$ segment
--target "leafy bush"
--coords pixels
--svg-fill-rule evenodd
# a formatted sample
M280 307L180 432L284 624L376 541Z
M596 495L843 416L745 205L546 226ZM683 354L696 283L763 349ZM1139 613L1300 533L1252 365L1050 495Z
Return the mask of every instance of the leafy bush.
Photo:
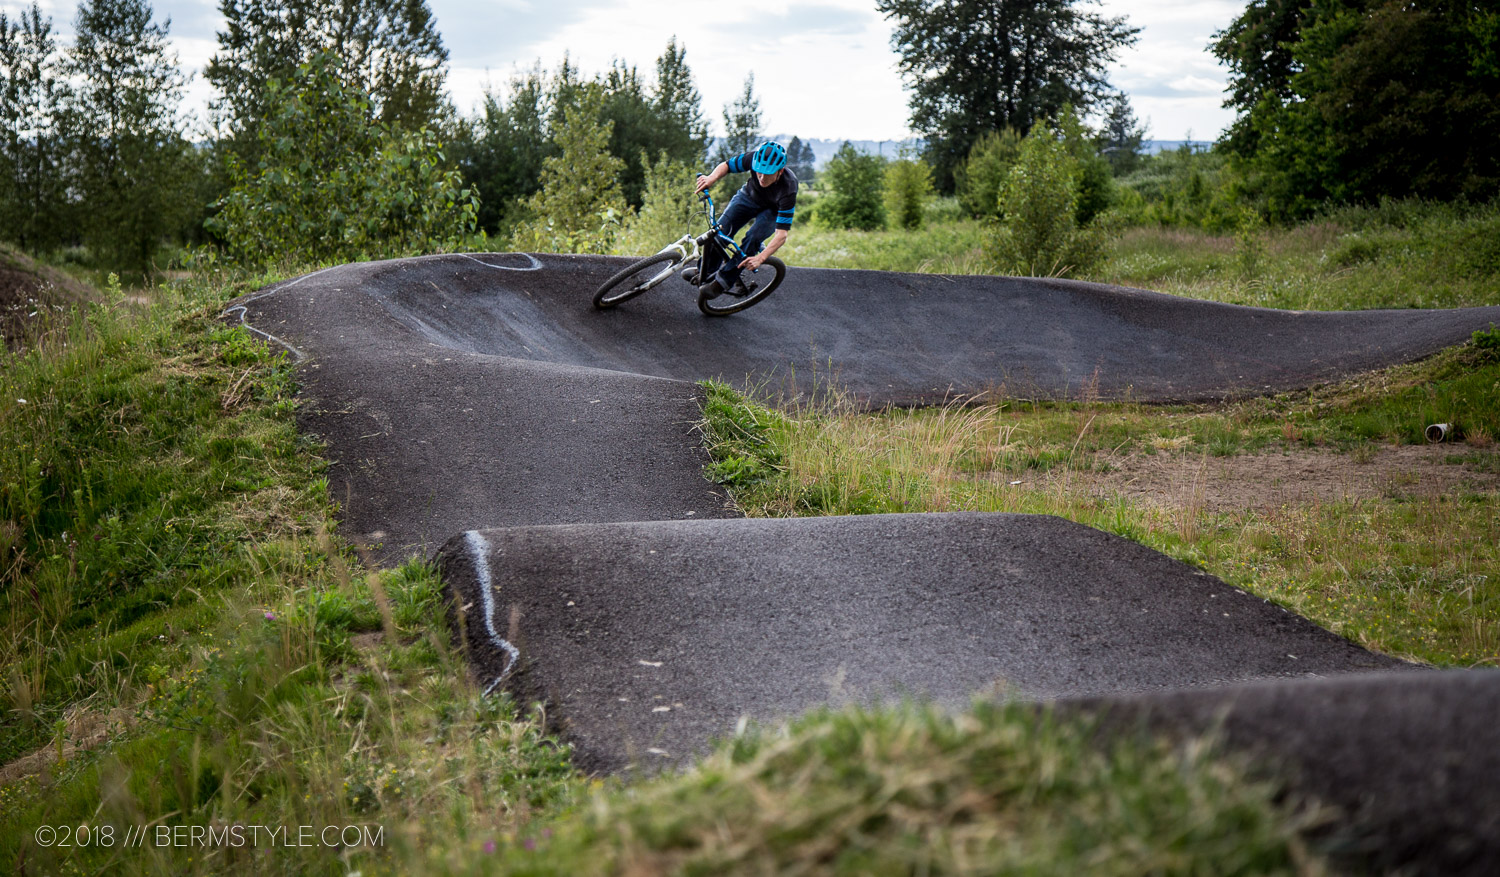
M1177 150L1165 152L1144 159L1140 170L1121 178L1119 182L1120 195L1115 208L1123 219L1131 224L1202 228L1213 232L1225 232L1237 227L1250 194L1242 190L1242 181L1227 164L1224 155L1214 152L1199 152L1185 145Z
M979 138L969 152L968 159L954 171L959 202L970 216L999 218L999 196L1011 169L1019 154L1022 137L1016 130L1008 128L1001 131L988 133Z
M883 227L885 222L883 199L884 183L884 161L881 157L860 153L847 140L829 161L819 177L827 192L818 208L819 221L831 227L871 230Z
M564 110L562 124L554 137L561 154L545 158L542 174L542 187L527 203L531 216L518 228L512 243L520 249L560 253L608 253L627 209L618 177L626 164L608 151L613 122L602 118L602 95L597 88L581 87L578 99Z
M1086 226L1110 208L1114 200L1114 188L1113 175L1109 162L1099 154L1099 147L1096 135L1085 126L1071 106L1064 106L1056 122L1056 132L1065 147L1071 163L1070 172L1073 176L1077 195L1075 203L1075 218L1078 226Z
M654 165L644 155L641 160L646 173L640 210L627 217L612 249L615 254L644 256L657 251L693 228L693 219L701 210L692 185L694 170L689 165L673 160L663 151Z
M932 199L932 169L924 162L904 158L890 164L885 171L885 208L887 221L893 228L916 229L923 225L926 203Z
M290 83L270 82L267 89L276 111L260 130L261 157L255 170L244 167L232 154L228 159L232 191L218 202L219 213L209 221L209 228L222 240L231 260L256 268L275 259L298 263L345 261L373 255L406 255L453 247L476 228L478 193L462 187L460 174L447 168L440 142L430 131L400 132L374 122L369 95L346 79L339 56L326 51L301 68Z
M987 253L996 268L1002 272L1033 276L1056 276L1086 272L1103 257L1103 236L1098 226L1080 228L1075 218L1078 196L1077 183L1071 171L1066 145L1038 127L1023 142L1017 162L1012 169L1000 194L999 202L1004 219L998 224Z

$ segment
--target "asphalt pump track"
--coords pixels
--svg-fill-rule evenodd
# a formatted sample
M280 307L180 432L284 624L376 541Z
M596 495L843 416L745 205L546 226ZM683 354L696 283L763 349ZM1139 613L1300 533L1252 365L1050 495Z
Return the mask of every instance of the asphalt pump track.
M682 764L747 720L770 724L819 705L915 698L960 706L977 696L1017 697L1105 715L1108 727L1220 736L1342 812L1340 843L1378 864L1428 873L1496 873L1500 862L1500 673L1427 671L1365 650L1299 617L1141 545L1055 517L976 513L746 520L702 473L699 379L719 378L766 397L795 398L834 392L870 408L997 396L1202 401L1296 389L1433 354L1500 320L1500 307L1437 311L1291 312L1231 306L1085 282L797 269L766 303L728 319L705 319L677 280L611 311L594 311L590 293L628 260L604 257L477 253L339 266L283 282L238 299L225 313L299 360L302 428L326 441L345 536L382 563L432 555L450 591L473 666L484 687L542 701L584 768L610 771Z

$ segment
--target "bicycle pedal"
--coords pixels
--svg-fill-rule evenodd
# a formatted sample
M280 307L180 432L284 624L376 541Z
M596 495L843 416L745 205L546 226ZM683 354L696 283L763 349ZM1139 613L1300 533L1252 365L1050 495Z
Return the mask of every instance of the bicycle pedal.
M758 283L753 281L748 283L741 280L735 284L735 286L727 291L730 295L741 298L751 295L758 287Z

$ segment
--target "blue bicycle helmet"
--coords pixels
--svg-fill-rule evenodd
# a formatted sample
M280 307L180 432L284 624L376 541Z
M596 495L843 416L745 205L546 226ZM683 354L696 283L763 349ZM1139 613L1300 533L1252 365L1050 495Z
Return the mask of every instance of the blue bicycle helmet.
M779 144L768 140L755 149L752 158L752 168L755 172L768 175L773 174L785 167L788 152Z

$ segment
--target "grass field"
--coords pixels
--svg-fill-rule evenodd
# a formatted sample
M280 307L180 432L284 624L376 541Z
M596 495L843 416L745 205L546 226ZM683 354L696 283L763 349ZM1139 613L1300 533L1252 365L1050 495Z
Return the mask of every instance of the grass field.
M294 373L288 361L215 318L224 300L276 278L200 278L149 290L100 289L93 304L46 317L29 349L0 360L0 691L0 860L19 873L647 873L884 872L1323 873L1311 829L1325 816L1205 745L1171 748L1134 740L1108 750L1089 744L1086 726L987 703L955 716L916 705L805 716L785 732L751 729L683 776L599 780L576 773L566 746L542 733L538 716L506 700L481 697L445 624L439 582L420 561L372 570L337 537L319 448L297 433ZM1083 400L1046 404L997 399L922 411L858 412L840 405L774 411L715 387L707 414L718 459L709 475L729 484L751 514L816 514L980 508L1056 513L1127 535L1279 600L1370 646L1448 666L1493 663L1497 649L1495 439L1500 368L1491 341L1332 388L1217 408L1142 408ZM1323 278L1327 300L1359 304L1353 274L1375 265L1400 276L1377 290L1383 304L1496 301L1493 273L1438 246L1475 220L1412 210L1406 226L1354 216L1338 228L1265 232L1263 245L1165 230L1130 232L1115 245L1111 279L1230 300L1282 276L1290 289ZM1217 498L1248 479L1212 467L1267 457L1332 459L1360 483L1392 453L1422 452L1417 431L1435 418L1462 424L1462 440L1423 462L1421 482L1386 479L1373 494L1225 504ZM797 234L788 261L908 270L979 270L983 228L952 219L918 235ZM130 827L213 830L247 826L367 828L348 845L122 846ZM41 827L67 828L71 844L40 845ZM1327 268L1325 255L1348 246L1353 267ZM1414 292L1423 270L1446 279Z

